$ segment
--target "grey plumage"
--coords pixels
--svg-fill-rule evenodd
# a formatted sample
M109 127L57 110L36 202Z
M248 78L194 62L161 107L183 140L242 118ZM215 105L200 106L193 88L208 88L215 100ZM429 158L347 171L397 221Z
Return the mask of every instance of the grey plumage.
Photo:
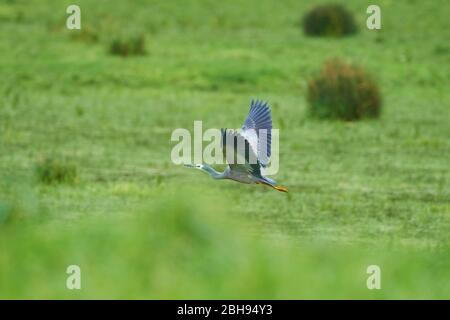
M196 168L208 173L213 179L228 179L247 184L262 184L270 186L279 191L287 192L286 188L276 185L275 181L262 175L261 169L268 165L271 153L271 135L272 125L271 110L267 103L258 100L254 101L252 100L249 113L240 132L233 130L221 129L221 144L225 159L228 165L222 174L207 164L185 165Z

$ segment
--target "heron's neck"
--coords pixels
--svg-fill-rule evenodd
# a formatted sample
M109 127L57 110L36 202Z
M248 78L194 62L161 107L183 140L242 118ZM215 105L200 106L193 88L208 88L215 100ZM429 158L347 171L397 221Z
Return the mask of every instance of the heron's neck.
M208 173L212 178L217 179L224 179L225 177L224 172L221 173L217 171L210 166L206 164L203 164L202 170Z

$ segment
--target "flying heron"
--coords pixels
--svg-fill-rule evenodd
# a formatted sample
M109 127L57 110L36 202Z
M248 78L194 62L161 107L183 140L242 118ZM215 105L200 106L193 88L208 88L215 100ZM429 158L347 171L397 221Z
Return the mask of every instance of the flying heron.
M271 153L271 136L272 122L271 111L268 103L257 100L251 100L249 113L242 128L239 132L234 130L221 129L221 146L228 165L223 172L219 172L207 164L185 164L185 166L195 168L203 171L209 174L213 179L228 179L247 184L260 184L269 186L281 192L288 192L287 188L277 185L275 181L269 178L264 176L264 171L268 164ZM227 150L232 152L227 155ZM234 161L235 158L240 160Z

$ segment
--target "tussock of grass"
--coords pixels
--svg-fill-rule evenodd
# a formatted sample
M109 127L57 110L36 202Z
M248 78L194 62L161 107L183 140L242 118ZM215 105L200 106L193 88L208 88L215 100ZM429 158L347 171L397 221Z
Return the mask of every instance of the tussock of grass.
M65 160L57 159L46 158L38 163L35 168L37 178L39 182L46 184L61 184L59 183L71 184L76 182L78 178L78 169L76 165Z
M341 37L353 34L357 32L357 26L352 13L343 6L339 4L325 4L312 8L303 18L303 27L305 35L314 36Z
M117 55L125 57L129 56L144 55L146 54L145 45L145 37L142 35L136 35L134 36L124 36L115 39L111 41L109 48L109 52L113 55Z
M72 39L78 41L80 41L88 43L96 43L100 40L100 36L93 28L88 25L85 26L84 26L79 30L71 30L70 33Z
M326 62L319 75L311 79L308 84L308 90L307 97L310 107L310 113L315 116L323 118L336 118L346 120L355 120L366 117L374 118L379 116L381 105L381 97L378 87L372 78L361 67L350 65L337 59L333 59Z

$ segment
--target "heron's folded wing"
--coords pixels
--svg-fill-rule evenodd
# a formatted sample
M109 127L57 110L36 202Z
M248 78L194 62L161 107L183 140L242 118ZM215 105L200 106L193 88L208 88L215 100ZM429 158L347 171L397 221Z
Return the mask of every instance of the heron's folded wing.
M223 153L227 162L232 170L241 171L249 173L256 176L261 176L260 167L261 165L256 155L250 145L248 141L239 133L233 130L221 129L222 134L222 138L221 140Z
M271 153L271 141L272 119L270 107L269 107L267 102L263 102L259 100L253 101L252 99L250 106L250 110L246 120L242 128L242 135L247 139L257 156L262 166L266 166L268 164Z

